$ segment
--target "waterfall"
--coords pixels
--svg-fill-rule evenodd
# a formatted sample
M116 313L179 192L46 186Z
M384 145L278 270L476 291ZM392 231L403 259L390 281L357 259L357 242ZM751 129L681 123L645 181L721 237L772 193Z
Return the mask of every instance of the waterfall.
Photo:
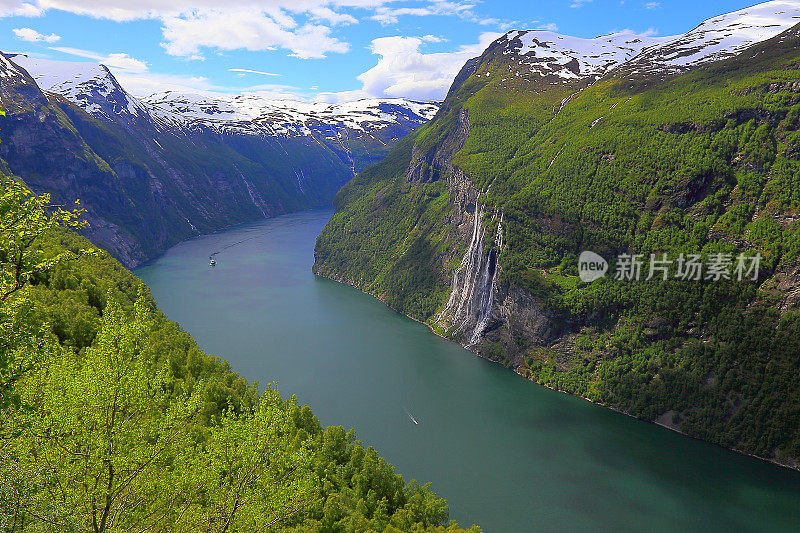
M468 346L473 346L479 341L487 326L488 326L494 301L494 295L496 288L496 281L499 270L497 266L497 260L503 245L503 234L502 225L504 213L501 211L495 238L495 245L493 250L490 250L483 277L481 281L480 304L478 308L477 322L469 341Z
M470 282L474 275L474 265L476 262L476 258L482 255L483 241L483 229L480 221L483 215L483 207L476 203L473 222L473 229L470 243L461 261L461 263L454 273L452 290L449 298L444 310L440 313L439 317L446 317L451 310L454 317L459 316L463 309L467 296L468 287L472 285ZM458 304L453 311L452 309L458 299Z
M476 203L475 207L471 239L459 266L454 273L451 294L443 310L436 318L447 323L452 329L450 335L455 335L468 330L469 340L468 346L476 344L490 322L498 269L497 259L503 244L503 213L493 213L492 220L497 221L498 226L494 241L494 247L486 253L485 239L486 230L482 223L486 208Z

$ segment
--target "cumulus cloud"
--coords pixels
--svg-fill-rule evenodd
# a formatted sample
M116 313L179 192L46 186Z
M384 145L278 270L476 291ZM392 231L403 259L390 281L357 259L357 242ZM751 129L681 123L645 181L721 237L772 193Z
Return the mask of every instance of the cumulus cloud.
M380 57L376 65L357 77L363 85L361 90L335 93L321 93L318 98L325 101L342 101L368 97L403 97L420 100L439 100L443 99L457 73L466 61L481 54L490 43L503 34L493 32L487 32L480 35L479 41L475 44L462 46L452 52L424 53L421 48L430 36L422 37L405 37L399 36L378 38L372 41L371 51Z
M231 0L221 3L217 0L138 0L134 2L130 0L0 0L0 15L15 13L41 14L49 9L121 22L146 19L161 20L163 38L162 45L169 55L191 59L202 59L207 50L243 50L258 51L280 49L288 51L289 55L303 59L322 58L331 53L346 53L349 49L349 44L334 34L334 28L341 25L357 24L359 20L348 11L359 10L366 16L385 24L396 23L402 16L456 16L477 24L492 25L505 29L511 26L511 22L479 17L474 10L480 0L418 0L398 7L398 0Z
M62 38L58 35L52 33L49 35L44 35L33 29L26 27L22 28L16 28L11 30L18 39L28 42L38 42L55 43Z
M36 5L29 2L22 2L15 0L0 0L0 17L14 16L33 17L37 17L43 15L43 10Z
M52 50L79 57L91 59L117 70L134 73L141 73L147 71L147 65L145 62L130 56L126 53L112 53L106 55L91 51L77 48L65 47L51 47Z
M332 36L330 27L312 23L299 24L291 17L280 12L269 13L259 10L242 10L234 11L217 9L198 11L164 19L163 33L164 39L162 45L169 55L188 57L200 57L202 48L214 48L220 50L245 49L251 51L271 50L281 48L289 50L291 56L305 59L326 57L327 52L343 53L348 51L349 45Z
M358 20L350 14L336 12L328 7L321 6L319 7L312 7L309 12L313 20L318 20L325 21L335 25L340 24L357 24Z

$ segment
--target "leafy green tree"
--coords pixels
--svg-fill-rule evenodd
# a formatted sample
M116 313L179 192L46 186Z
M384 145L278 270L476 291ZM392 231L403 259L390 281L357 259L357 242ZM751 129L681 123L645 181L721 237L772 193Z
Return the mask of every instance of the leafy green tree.
M317 488L318 480L311 470L311 452L306 444L298 440L298 433L291 413L296 406L291 401L288 409L276 391L269 388L251 413L237 414L230 410L225 413L219 425L213 428L204 450L186 463L185 474L197 497L181 516L178 529L188 531L203 531L223 533L231 531L266 531L290 520L312 500L319 497Z
M84 210L67 211L61 206L52 206L49 194L35 195L22 184L8 176L0 174L0 411L18 402L18 398L12 393L14 383L35 364L37 357L45 355L44 344L39 331L35 331L28 318L30 307L21 292L30 284L60 262L75 255L67 251L47 257L38 245L43 235L57 228L82 228L88 224L80 218ZM5 114L0 107L0 114Z
M146 346L155 324L152 312L141 297L136 303L132 319L128 317L116 300L110 298L104 313L103 324L95 344L82 355L66 349L41 372L27 376L21 384L25 400L39 407L26 421L27 428L18 440L15 455L22 458L32 457L46 467L49 477L44 489L24 505L33 519L43 520L60 529L101 532L126 529L134 524L143 527L160 523L168 519L184 496L175 490L174 463L184 449L190 448L192 423L202 406L203 383L196 384L193 392L176 397L169 391L170 373L167 367L152 357ZM50 518L45 520L43 509Z

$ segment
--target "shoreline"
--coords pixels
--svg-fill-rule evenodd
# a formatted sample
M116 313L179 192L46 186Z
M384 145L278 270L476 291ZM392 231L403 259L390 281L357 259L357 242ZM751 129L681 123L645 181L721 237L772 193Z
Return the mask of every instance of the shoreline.
M485 357L477 353L460 343L438 333L427 323L398 311L389 306L380 296L368 291L362 290L346 280L323 274L317 271L312 266L312 271L315 276L348 286L370 296L379 301L389 309L413 321L425 326L432 334L444 340L460 346L473 355L510 371L525 380L552 391L580 399L603 408L623 415L640 422L655 425L679 434L685 437L745 456L746 456L790 470L800 472L800 463L793 465L782 463L770 458L760 456L734 448L730 448L686 433L677 428L655 420L648 420L640 418L620 410L582 396L551 387L536 380L526 377L513 368L506 367L498 362Z
M100 248L122 264L122 266L134 274L136 270L147 266L161 258L171 249L184 243L204 237L240 228L285 216L293 215L307 212L322 211L330 210L333 214L334 208L332 204L329 206L295 210L270 216L264 217L219 228L209 232L196 234L182 239L176 242L154 256L134 266L128 267L106 249L96 245L95 246Z

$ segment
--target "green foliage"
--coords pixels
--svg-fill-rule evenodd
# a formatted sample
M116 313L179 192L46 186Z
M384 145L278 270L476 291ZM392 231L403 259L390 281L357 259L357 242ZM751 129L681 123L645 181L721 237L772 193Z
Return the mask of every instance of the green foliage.
M416 133L405 138L385 160L361 173L342 189L335 199L336 205L348 205L347 217L342 213L336 213L317 240L315 252L317 260L315 267L318 273L332 273L361 288L380 295L390 306L414 316L428 317L434 312L445 292L439 285L442 276L436 258L448 246L442 237L440 220L451 208L448 202L448 192L443 182L425 183L410 183L405 181L405 168ZM422 135L427 134L427 129L422 127Z
M795 288L800 244L800 153L799 38L769 40L734 58L669 78L605 78L592 85L551 83L498 53L486 52L476 73L453 90L442 108L450 110L392 152L384 162L358 175L337 197L337 212L318 240L317 272L343 279L382 297L398 309L437 327L435 316L447 300L450 276L464 250L463 235L450 225L449 209L421 192L438 191L437 200L463 188L489 192L480 196L487 209L504 210L505 245L499 257L502 288L516 286L531 294L562 333L556 348L541 348L546 339L528 339L508 326L492 333L513 342L481 344L480 354L516 369L519 373L552 387L585 397L650 421L672 409L683 432L786 463L800 458L800 331L793 310L781 305L786 291ZM622 282L606 278L589 284L579 282L575 265L579 252L589 249L609 258L626 253L762 253L762 273L756 283ZM418 155L444 148L457 127L454 117L459 109L469 112L469 137L451 161L467 175L465 183L409 182L405 174Z
M30 363L6 385L18 402L0 414L0 529L13 532L127 531L131 530L233 532L276 530L305 531L462 531L456 524L447 525L447 502L415 482L406 484L394 468L340 427L323 428L307 406L299 406L294 398L284 401L272 387L262 393L231 371L229 364L201 352L191 338L157 309L145 285L104 252L82 253L88 241L58 226L74 224L74 216L61 213L45 217L30 203L34 223L46 226L41 234L21 234L31 244L25 248L14 235L3 235L6 248L22 258L24 276L4 278L25 283L3 303L4 331L13 332L13 353ZM32 197L45 205L48 199L21 193L15 197L19 206ZM4 190L23 191L8 180Z
M36 341L36 333L28 318L31 311L22 293L36 278L44 275L56 265L75 255L67 252L46 257L38 245L45 233L58 227L85 228L85 222L78 220L83 211L69 211L50 205L50 196L46 194L38 196L10 177L0 174L0 333L0 413L7 407L19 404L18 395L12 391L15 382L40 359L46 356L47 347Z

